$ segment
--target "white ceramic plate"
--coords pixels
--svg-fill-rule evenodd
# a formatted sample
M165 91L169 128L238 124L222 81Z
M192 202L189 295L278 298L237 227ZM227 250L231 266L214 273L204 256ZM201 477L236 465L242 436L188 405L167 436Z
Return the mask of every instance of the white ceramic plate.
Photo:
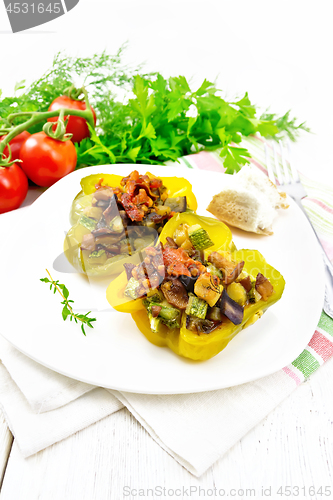
M65 259L62 254L64 236L69 227L69 212L72 200L80 189L80 179L93 173L115 173L128 176L134 165L115 165L86 168L68 175L45 192L26 212L26 216L18 221L6 245L2 246L2 263L0 299L2 314L0 333L18 349L36 361L64 375L99 386L137 393L170 394L198 392L234 386L269 375L292 362L308 343L317 325L324 298L324 275L319 247L308 222L295 203L290 200L290 209L281 212L275 222L273 236L259 236L233 229L234 240L238 248L254 248L262 252L268 262L284 275L286 286L282 299L270 308L256 324L238 334L219 355L205 362L193 362L177 356L170 349L153 346L137 328L130 315L116 312L106 303L105 292L108 280L98 285L91 285L86 278L65 266L70 272L63 272ZM149 171L157 175L185 177L191 182L199 204L198 214L209 215L205 209L222 181L221 174L168 167L148 167ZM59 294L53 295L39 279L46 276L45 268L49 269L54 278L66 284L75 303L75 309L86 312L91 309L97 321L93 330L89 329L85 338L77 324L62 320ZM141 165L137 169L143 174L147 168Z

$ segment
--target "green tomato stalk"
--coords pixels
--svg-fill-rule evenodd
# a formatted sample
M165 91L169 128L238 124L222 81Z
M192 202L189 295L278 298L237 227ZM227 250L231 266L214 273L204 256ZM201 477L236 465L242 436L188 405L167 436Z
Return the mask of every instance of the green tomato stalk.
M83 88L77 88L73 85L72 85L64 90L64 95L68 96L70 99L78 101L83 101L81 100L85 99L85 94L84 97L79 99L79 97L84 93Z
M55 131L54 128L54 122L48 122L44 124L43 129L44 133L50 137L56 140L63 142L70 140L74 134L66 133L66 128L68 120L69 119L65 120L64 115L64 107L60 111L59 118L57 121Z
M65 115L77 116L85 119L89 125L93 130L95 127L94 118L89 101L88 95L86 89L83 87L80 91L81 95L83 93L86 106L86 110L79 110L67 108L62 108L56 111L38 112L22 112L9 115L6 120L6 125L0 130L0 134L4 133L7 134L0 143L0 167L9 167L15 162L11 160L11 151L9 143L13 139L18 135L39 123L44 121L46 122L42 130L50 137L56 140L63 141L71 140L72 134L66 134L66 124L64 118ZM13 122L16 118L22 116L31 116L24 123L14 126ZM59 117L54 131L53 128L55 124L54 122L47 122L48 118ZM5 158L3 154L6 147L8 145L9 156ZM76 89L76 93L80 92Z

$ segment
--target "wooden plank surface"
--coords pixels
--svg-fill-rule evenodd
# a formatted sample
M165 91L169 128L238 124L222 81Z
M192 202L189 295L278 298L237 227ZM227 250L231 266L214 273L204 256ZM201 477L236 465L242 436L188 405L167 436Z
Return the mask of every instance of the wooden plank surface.
M231 488L241 489L240 498L261 498L263 487L272 499L281 498L277 493L279 487L293 486L295 495L291 498L310 498L309 488L314 486L317 493L310 497L319 499L332 497L318 493L319 488L332 485L333 467L332 430L333 418L333 359L327 363L262 422L247 435L199 479L192 476L154 442L127 410L121 410L71 437L27 459L21 457L17 444L13 445L2 487L1 500L56 500L60 499L101 500L119 500L123 498L135 498L142 488L146 494L140 498L162 498L158 494L158 488L166 488L166 498L177 497L175 491L183 488L196 499L200 498L198 488L223 490L230 495ZM129 489L134 490L131 495L125 496Z

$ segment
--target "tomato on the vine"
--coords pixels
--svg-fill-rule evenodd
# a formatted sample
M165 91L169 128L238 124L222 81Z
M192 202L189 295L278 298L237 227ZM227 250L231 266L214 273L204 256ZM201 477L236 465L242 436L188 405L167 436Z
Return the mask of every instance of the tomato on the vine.
M63 142L52 138L48 136L43 132L39 132L32 135L26 140L21 149L21 152L22 168L30 180L39 186L48 187L75 169L77 160L77 154L74 144L70 140Z
M81 142L85 138L90 137L89 129L86 121L84 118L70 115L69 117L65 116L66 120L68 117L68 122L66 128L66 132L73 134L72 138L72 142ZM64 108L74 109L81 110L86 110L86 106L85 102L81 101L74 100L67 96L60 96L53 101L49 107L49 111L55 111ZM58 117L54 117L52 118L48 118L48 122L57 122ZM94 117L94 121L96 125L96 114L93 108L91 108Z
M26 175L18 165L15 163L8 167L0 166L0 214L16 209L21 205L26 197L28 190L28 181Z
M9 144L10 144L11 154L11 161L15 161L19 159L20 159L20 154L21 148L26 139L31 135L28 131L24 131L18 135L11 140ZM8 157L9 153L7 145L4 151L4 156ZM0 141L5 138L5 136L1 136Z

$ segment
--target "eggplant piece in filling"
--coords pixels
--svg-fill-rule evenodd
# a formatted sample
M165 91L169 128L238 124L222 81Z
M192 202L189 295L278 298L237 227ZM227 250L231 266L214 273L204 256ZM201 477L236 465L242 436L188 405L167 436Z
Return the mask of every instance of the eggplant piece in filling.
M152 332L158 332L163 323L171 329L185 325L186 329L199 335L208 335L227 321L239 326L243 321L245 308L255 301L266 300L275 292L269 280L259 273L255 279L243 270L245 261L233 261L230 252L212 252L205 263L203 258L202 247L213 244L205 230L197 225L193 229L183 224L175 232L173 237L167 237L165 245L146 248L144 261L138 266L125 264L128 282L125 294L133 299L143 297Z

